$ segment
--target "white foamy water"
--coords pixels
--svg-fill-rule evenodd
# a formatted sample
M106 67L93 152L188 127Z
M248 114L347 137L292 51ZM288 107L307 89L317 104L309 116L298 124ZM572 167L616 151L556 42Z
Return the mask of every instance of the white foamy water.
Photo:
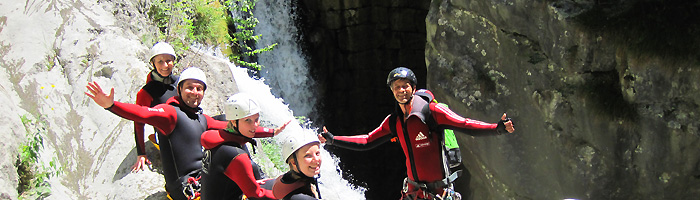
M294 22L295 15L293 12L294 8L291 4L291 1L269 0L261 0L256 3L254 15L259 21L254 33L263 35L258 42L259 48L276 43L278 44L273 51L261 53L258 57L258 63L266 66L261 71L261 75L266 78L266 83L271 86L273 93L284 99L288 103L293 111L295 116L308 116L314 112L317 99L313 97L317 94L315 82L311 77L309 72L307 60L297 40L297 38L300 33Z
M280 135L273 138L278 142L287 137L298 137L304 134L317 134L315 128L303 128L294 117L291 112L288 105L284 103L282 99L276 97L270 91L270 87L263 82L265 80L256 80L248 76L247 69L238 67L231 64L230 68L239 91L252 95L261 106L261 119L264 123L273 124L274 128L290 120L293 120ZM322 153L321 177L319 178L321 195L323 199L331 200L364 199L364 193L365 189L354 186L344 180L339 172L338 165L339 160L335 157L331 156L325 149ZM276 176L280 174L267 173L271 176Z

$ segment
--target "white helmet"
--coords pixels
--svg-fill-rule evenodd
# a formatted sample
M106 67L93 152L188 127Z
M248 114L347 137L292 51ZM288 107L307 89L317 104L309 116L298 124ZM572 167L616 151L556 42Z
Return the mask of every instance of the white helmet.
M178 91L180 86L180 85L184 80L191 79L197 80L201 81L204 85L204 90L206 90L207 86L206 81L206 77L203 71L200 69L196 67L190 67L186 69L180 74L178 81L177 82ZM179 95L179 90L178 93Z
M285 161L289 159L291 155L299 149L303 147L308 144L315 143L321 144L320 143L317 136L312 134L304 133L302 133L297 136L291 136L291 135L287 137L283 140L282 149L282 158L286 160Z
M178 58L177 57L173 48L171 45L165 42L157 42L151 49L151 56L149 60L149 62L152 62L153 58L157 56L157 55L164 54L172 55L173 57L174 58Z
M249 95L245 93L238 93L233 95L228 98L225 104L225 110L226 120L236 120L240 119L256 114L260 112L260 108L255 100Z

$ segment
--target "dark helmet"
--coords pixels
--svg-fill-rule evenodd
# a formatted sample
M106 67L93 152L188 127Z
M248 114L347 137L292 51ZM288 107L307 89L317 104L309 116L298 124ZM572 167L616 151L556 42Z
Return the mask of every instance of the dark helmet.
M414 88L417 83L417 79L413 71L405 67L397 67L390 72L387 78L387 84L390 88L392 83L392 82L398 79L403 78L408 79Z

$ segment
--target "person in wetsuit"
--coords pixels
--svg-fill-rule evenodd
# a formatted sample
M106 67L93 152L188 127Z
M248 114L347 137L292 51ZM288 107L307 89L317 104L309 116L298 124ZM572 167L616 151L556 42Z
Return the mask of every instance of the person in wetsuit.
M320 173L320 169L322 161L320 143L316 135L312 135L303 134L296 136L289 136L283 140L282 147L282 158L286 158L290 170L276 179L272 190L276 198L286 200L314 200L321 199L321 194L318 185L317 177Z
M256 141L251 138L258 137L270 137L276 135L279 131L262 134L254 130L259 130L260 107L252 97L245 93L237 93L228 98L225 104L225 112L228 122L226 128L222 130L210 130L203 133L201 137L201 143L205 150L205 156L202 163L201 200L238 199L275 199L270 189L273 181L256 179L260 176L253 166L249 152L244 148L247 143L252 143L254 153ZM282 129L292 121L290 120L280 128Z
M164 103L173 96L177 96L176 87L176 82L180 76L173 75L173 69L175 64L176 56L175 52L172 46L165 42L157 42L151 49L151 55L149 62L153 69L148 73L145 85L137 92L136 103L138 105L152 107L159 104ZM147 169L146 165L150 165L151 161L146 157L144 135L144 128L145 124L134 120L134 130L137 153L137 158L136 162L132 167L132 172L135 172ZM155 135L150 135L149 139L155 142Z
M205 73L197 67L189 67L182 72L177 82L177 89L178 95L171 98L164 103L151 107L114 101L114 87L108 96L96 82L91 82L86 86L89 91L84 93L94 100L98 105L123 118L151 125L157 129L160 143L160 151L163 167L163 174L166 183L165 188L169 198L176 200L184 200L199 194L186 193L182 191L187 185L188 178L198 178L202 165L201 161L203 157L202 146L199 142L202 133L207 130L226 128L227 122L215 120L210 116L202 114L202 109L199 107L207 87Z
M319 140L327 144L355 150L368 150L397 137L405 156L407 172L401 199L441 199L448 197L459 199L459 194L451 190L451 182L455 179L447 173L447 168L443 154L444 147L442 131L431 131L425 119L432 118L437 125L471 134L478 132L499 133L511 133L515 130L512 122L504 113L499 122L493 124L466 118L460 116L446 107L433 102L429 102L415 94L417 81L415 75L409 68L399 67L390 72L387 79L387 84L390 88L397 103L394 113L386 117L379 127L365 135L347 136L333 136L329 131L319 135ZM430 116L425 116L424 108L429 109Z

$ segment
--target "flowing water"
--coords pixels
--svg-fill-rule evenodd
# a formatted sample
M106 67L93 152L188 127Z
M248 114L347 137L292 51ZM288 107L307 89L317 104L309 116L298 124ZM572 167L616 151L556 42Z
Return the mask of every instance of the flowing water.
M253 95L262 106L261 117L263 123L271 124L278 126L289 120L295 120L295 116L308 116L316 112L314 108L317 101L315 94L316 85L310 75L306 58L298 42L298 30L294 23L295 13L290 1L262 0L257 3L254 15L260 22L256 28L255 32L262 35L259 45L264 46L277 43L277 47L273 51L262 53L258 58L258 63L267 66L261 70L262 80L257 80L249 77L246 69L232 66L231 70L240 92L245 92ZM364 199L364 188L351 185L346 180L342 179L338 165L339 160L331 155L326 151L322 151L323 163L321 167L320 188L323 199ZM297 137L303 134L317 134L317 128L303 126L293 122L286 129L283 133L275 137L275 141L281 141L287 137Z
M278 126L287 121L295 119L288 106L283 101L272 94L270 87L261 80L254 79L248 76L247 69L238 67L231 65L232 74L240 92L251 94L258 102L261 106L261 121L265 124L275 124L272 126ZM359 187L353 186L343 179L339 172L338 163L338 159L332 156L326 151L322 151L322 156L323 162L321 166L320 188L323 199L364 199L364 189ZM303 127L293 120L282 133L274 138L278 142L287 137L298 137L304 134L316 134L318 129Z
M295 8L291 5L291 1L269 0L259 0L256 5L254 15L261 22L256 26L255 33L263 35L257 43L263 45L278 44L273 51L262 53L259 57L258 63L267 66L261 70L261 75L266 78L266 83L272 87L273 93L284 99L288 103L293 111L295 116L308 116L314 112L314 108L317 102L315 89L316 87L315 82L311 77L309 72L307 60L301 47L298 42L299 35L299 31L294 22L296 16L294 12Z

